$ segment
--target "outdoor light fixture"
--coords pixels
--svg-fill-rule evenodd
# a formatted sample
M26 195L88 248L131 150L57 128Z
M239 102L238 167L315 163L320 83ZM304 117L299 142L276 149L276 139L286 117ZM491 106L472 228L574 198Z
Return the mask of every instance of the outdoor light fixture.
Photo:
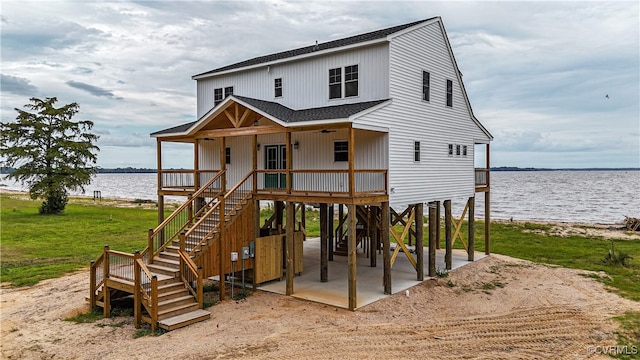
M299 147L299 142L296 140L293 145L293 148L297 150Z
M257 120L255 120L253 124L253 126L258 126L259 125L259 121Z
M260 145L261 147L260 143L257 143L256 148L258 150L260 150Z

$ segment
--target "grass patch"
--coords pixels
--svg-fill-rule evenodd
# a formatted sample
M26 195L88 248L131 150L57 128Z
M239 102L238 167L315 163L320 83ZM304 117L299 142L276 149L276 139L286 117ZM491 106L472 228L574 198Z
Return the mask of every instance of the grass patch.
M635 359L640 353L640 312L628 312L623 315L613 318L620 323L620 329L617 334L618 338L618 345L622 347L623 351L615 357L622 359Z
M85 313L79 312L74 316L68 317L63 320L65 321L80 323L93 323L102 319L103 319L103 311L99 309L92 309Z
M163 334L167 333L167 330L160 328L159 328L154 331L153 332L150 328L146 328L144 329L138 329L134 334L134 338L138 338L148 336L154 336L154 337L163 335Z
M0 244L2 259L0 266L0 282L10 282L14 286L32 285L42 280L57 277L89 266L91 260L95 260L101 253L104 245L108 244L111 248L126 252L132 252L145 247L147 242L146 231L157 223L157 209L123 208L90 203L91 204L69 202L64 213L60 215L41 215L37 212L41 202L15 197L4 193L0 198L0 216L2 220L2 240Z
M610 253L612 241L598 237L569 236L565 237L536 232L532 230L543 230L549 225L540 225L528 223L491 223L491 252L527 260L538 263L550 264L569 268L603 272L607 275L594 277L605 284L613 291L624 297L640 302L640 240L614 240L614 246L616 254L626 254L625 265L620 264L610 264L603 261ZM484 252L484 223L476 220L475 229L475 251ZM463 223L461 232L467 240L467 224ZM462 245L459 239L454 243L454 248L462 249ZM441 248L445 248L444 239L441 243Z

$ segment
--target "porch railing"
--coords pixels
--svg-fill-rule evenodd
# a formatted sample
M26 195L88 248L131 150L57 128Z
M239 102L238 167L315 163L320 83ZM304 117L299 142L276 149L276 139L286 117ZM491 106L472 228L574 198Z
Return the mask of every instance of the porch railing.
M489 187L490 183L490 169L482 168L476 168L475 171L475 186L478 187Z
M290 182L292 193L315 193L346 194L350 194L349 183L349 170L289 170L291 178ZM363 169L354 171L354 194L373 194L378 193L383 194L387 193L387 170L383 169ZM278 170L256 170L257 180L257 191L278 192L286 191L286 171Z
M197 175L200 184L205 184L215 176L220 171L218 170L161 170L160 173L161 174L159 188L162 189L170 189L174 188L178 189L193 188L195 187L195 179Z

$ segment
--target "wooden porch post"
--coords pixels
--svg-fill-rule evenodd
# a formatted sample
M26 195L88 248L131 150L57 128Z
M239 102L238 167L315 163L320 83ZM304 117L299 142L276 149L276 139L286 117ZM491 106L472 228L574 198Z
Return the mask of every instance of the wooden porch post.
M225 220L224 222L225 214L225 201L224 197L226 190L226 172L221 178L221 193L219 197L220 206L219 207L219 225L218 250L219 272L219 300L223 302L226 296L225 291L225 276L226 278L225 268L227 256L225 242ZM226 141L225 137L221 137L220 160L220 167L221 171L226 170Z
M428 269L428 276L432 277L436 276L436 244L437 240L436 238L437 234L436 227L437 220L436 215L435 202L428 203L429 224L428 222L429 230L429 246L428 250L429 254Z
M468 261L474 261L474 242L475 234L474 236L475 228L474 220L475 204L475 197L469 197L468 228Z
M158 194L158 226L164 221L164 195L161 194L161 190L163 186L162 179L162 142L160 138L157 138L157 172Z
M321 282L328 282L328 249L329 245L328 240L328 208L326 203L320 203L320 236L321 246L320 250L321 262L321 270L320 274Z
M485 226L484 230L485 234L485 254L488 255L490 254L490 223L491 219L490 212L490 168L490 144L486 144L486 158L487 180L487 188L485 194L485 211Z
M440 249L441 232L440 229L441 209L441 205L440 201L436 201L436 216L437 220L436 231L436 249Z
M292 295L293 291L293 284L295 272L294 257L294 227L295 205L292 201L287 201L286 206L286 241L285 245L286 263L286 295Z
M291 194L291 173L292 157L291 148L292 150L291 143L291 132L286 132L286 189L288 194Z
M415 214L416 236L416 241L415 250L417 257L416 261L417 273L417 281L424 281L424 260L423 245L424 213L423 204L422 202L415 205Z
M352 126L349 129L348 153L348 157L349 171L348 175L349 191L349 195L352 199L354 197L355 189L355 177L354 170L355 152L354 154L355 148L355 130Z
M451 204L451 200L444 200L445 218L445 244L446 248L445 257L445 266L446 270L452 270L452 223Z
M253 192L255 193L257 190L257 173L256 173L258 161L257 139L257 135L252 136L252 162L253 176L252 180L253 184Z
M356 270L356 224L357 220L356 213L356 205L352 204L348 204L348 256L348 306L349 310L354 310L357 306Z
M194 192L198 190L200 186L199 169L199 139L195 139L194 146Z
M390 242L390 225L389 221L390 215L390 211L389 202L382 202L381 211L381 238L383 246L383 278L384 294L392 294L391 271L391 265Z

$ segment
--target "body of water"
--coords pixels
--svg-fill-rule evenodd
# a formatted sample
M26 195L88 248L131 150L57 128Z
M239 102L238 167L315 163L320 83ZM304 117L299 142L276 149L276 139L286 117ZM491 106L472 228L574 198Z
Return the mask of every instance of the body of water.
M624 222L625 216L640 218L640 171L497 171L491 173L491 216L495 219L531 220L596 223L611 224ZM100 191L103 198L121 198L157 200L156 187L157 175L152 173L143 174L98 174L85 189L85 194L76 192L71 195L93 196L93 190ZM476 217L483 218L484 204L484 194L476 194ZM7 189L27 191L25 187L6 179L6 175L2 175L1 182ZM464 199L453 199L453 216L460 216L464 205Z

